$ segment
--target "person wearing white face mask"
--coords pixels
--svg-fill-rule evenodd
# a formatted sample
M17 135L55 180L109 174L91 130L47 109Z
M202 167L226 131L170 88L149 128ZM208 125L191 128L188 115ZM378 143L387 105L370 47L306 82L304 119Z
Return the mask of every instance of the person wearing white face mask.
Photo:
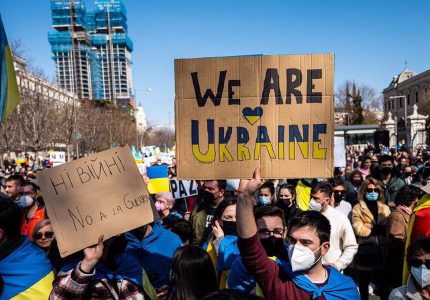
M412 300L430 299L430 237L426 237L417 240L409 249L407 257L407 262L411 272L406 285L395 289L391 293L388 300L393 300L414 299Z
M30 239L34 228L37 223L45 219L45 208L42 206L40 206L37 200L37 192L38 188L34 183L27 182L19 187L19 199L17 203L19 207L24 208L22 225L21 230L21 234L26 234Z
M352 300L359 299L358 291L352 279L343 275L333 267L323 265L321 259L328 251L330 247L330 222L320 213L311 211L303 212L291 220L288 233L291 246L289 252L291 266L287 263L278 263L268 257L261 243L257 230L257 226L253 216L254 195L261 183L261 170L257 167L252 180L241 180L237 205L236 219L239 240L238 244L241 255L249 274L255 278L262 289L266 299L345 299Z
M329 205L333 192L331 185L327 182L321 182L311 188L311 197L309 209L320 212L330 221L331 228L330 239L330 249L324 257L323 259L323 263L332 265L339 270L344 270L352 261L357 251L358 247L352 226L348 218L333 207Z

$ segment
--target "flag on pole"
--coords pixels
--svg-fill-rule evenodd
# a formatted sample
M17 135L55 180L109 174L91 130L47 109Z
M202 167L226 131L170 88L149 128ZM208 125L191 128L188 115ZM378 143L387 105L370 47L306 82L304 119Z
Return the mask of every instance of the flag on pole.
M19 97L19 93L12 59L12 55L7 40L5 31L2 20L0 14L0 121L2 121L8 117L15 109L20 102Z

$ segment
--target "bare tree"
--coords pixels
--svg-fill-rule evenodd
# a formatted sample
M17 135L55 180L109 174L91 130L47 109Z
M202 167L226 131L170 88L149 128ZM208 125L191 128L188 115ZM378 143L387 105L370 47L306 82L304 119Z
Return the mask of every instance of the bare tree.
M47 88L43 85L44 78L42 73L35 76L34 87L30 88L25 86L20 86L20 96L21 102L19 112L20 123L23 135L22 137L28 148L36 152L48 148L52 142L55 135L54 133L58 125L55 121L56 110L55 106L49 99L47 95Z
M7 153L8 156L10 156L10 151L13 150L19 149L20 145L20 129L19 112L18 114L19 106L7 119L0 122L0 138L1 136L0 150L2 154Z
M175 132L169 128L156 128L153 126L149 126L144 135L143 142L146 145L154 145L160 147L160 149L163 149L165 144L168 148L172 148L175 143Z
M382 94L377 92L372 86L365 84L358 84L351 80L347 80L337 88L335 99L335 107L348 114L349 118L351 124L359 124L364 123L369 124L373 124L378 122L377 114L382 108L383 99Z

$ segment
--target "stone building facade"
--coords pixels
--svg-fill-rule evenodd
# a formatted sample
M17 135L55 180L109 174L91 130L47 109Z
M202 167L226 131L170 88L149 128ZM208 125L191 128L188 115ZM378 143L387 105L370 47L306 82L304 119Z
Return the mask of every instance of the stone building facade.
M414 72L406 69L398 75L394 77L389 86L383 90L384 106L384 119L387 119L388 113L390 111L394 120L395 116L399 120L404 120L406 110L407 117L413 113L413 107L415 103L418 108L418 114L427 115L430 113L430 70L417 74ZM406 101L406 108L405 105L405 99Z
M399 75L395 76L388 87L383 90L384 112L384 120L389 123L393 123L395 134L397 141L404 140L410 145L418 145L418 138L420 143L426 143L426 131L428 131L428 118L425 117L430 115L430 69L418 74L406 68ZM418 131L416 130L417 122L423 123L424 122Z

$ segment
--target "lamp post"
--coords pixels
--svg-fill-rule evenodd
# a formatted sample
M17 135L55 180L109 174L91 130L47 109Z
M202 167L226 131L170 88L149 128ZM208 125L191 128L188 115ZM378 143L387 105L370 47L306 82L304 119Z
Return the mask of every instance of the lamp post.
M404 118L405 126L406 140L406 144L407 146L409 142L408 133L407 116L407 97L404 95L400 95L396 96L390 96L389 99L404 99ZM397 128L397 125L396 126Z

